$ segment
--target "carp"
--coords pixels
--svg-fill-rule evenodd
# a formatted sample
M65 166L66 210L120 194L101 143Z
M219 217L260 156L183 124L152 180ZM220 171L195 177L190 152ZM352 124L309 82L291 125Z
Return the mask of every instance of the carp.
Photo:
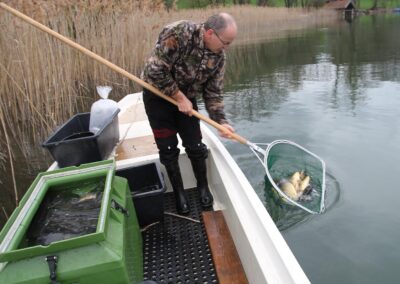
M297 201L303 194L307 194L309 193L311 188L310 184L311 180L310 176L306 175L303 171L298 171L294 173L293 173L288 180L284 178L284 179L279 180L277 184L278 186L282 191L284 193L290 198L295 201Z

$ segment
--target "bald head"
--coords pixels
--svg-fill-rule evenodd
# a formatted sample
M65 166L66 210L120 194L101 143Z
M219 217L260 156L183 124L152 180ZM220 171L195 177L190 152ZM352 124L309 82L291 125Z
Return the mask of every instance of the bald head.
M218 33L222 33L227 27L237 29L235 20L234 19L230 14L222 12L214 15L208 18L204 25L205 30L207 30L211 29L217 32Z
M207 48L215 53L219 53L228 48L231 43L233 42L236 37L237 33L237 28L236 23L233 17L226 13L219 13L210 17L204 24L204 30L205 30L203 39Z

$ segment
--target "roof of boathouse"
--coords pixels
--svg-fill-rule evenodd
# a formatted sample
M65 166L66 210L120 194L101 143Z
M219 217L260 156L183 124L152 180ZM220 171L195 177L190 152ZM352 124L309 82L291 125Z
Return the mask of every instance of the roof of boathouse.
M330 1L328 0L324 7L325 8L340 10L350 10L355 9L355 2L352 0L332 0Z

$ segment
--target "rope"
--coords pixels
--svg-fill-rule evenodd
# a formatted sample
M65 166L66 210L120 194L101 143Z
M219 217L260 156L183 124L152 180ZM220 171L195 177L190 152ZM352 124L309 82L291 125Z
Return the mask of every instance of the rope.
M169 212L164 212L165 215L167 215L183 219L196 223L201 223L200 221L192 218L188 217L173 213Z

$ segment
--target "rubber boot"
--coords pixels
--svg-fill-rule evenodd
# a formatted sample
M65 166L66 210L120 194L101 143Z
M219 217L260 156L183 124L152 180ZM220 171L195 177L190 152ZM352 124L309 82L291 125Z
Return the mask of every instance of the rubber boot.
M183 185L183 183L180 170L178 161L169 164L165 166L168 174L168 176L172 185L174 194L175 195L176 205L177 210L179 214L185 214L189 213L190 209L188 199L185 191Z
M207 171L205 159L191 159L191 162L195 177L196 177L197 183L197 188L200 194L200 199L202 207L205 208L212 206L213 202L213 197L210 191L208 186L207 175Z

